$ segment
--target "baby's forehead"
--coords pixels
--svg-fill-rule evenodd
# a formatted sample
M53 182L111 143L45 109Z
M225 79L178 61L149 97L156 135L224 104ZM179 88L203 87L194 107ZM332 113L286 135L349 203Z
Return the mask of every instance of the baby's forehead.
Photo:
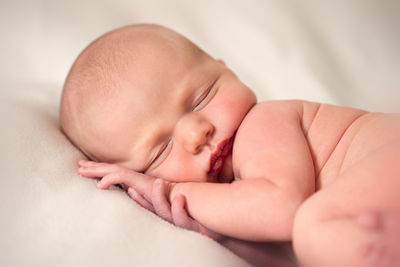
M191 105L195 94L199 92L202 88L210 85L213 81L214 76L211 70L202 71L202 69L196 68L190 69L188 68L184 70L176 73L170 73L167 71L157 76L142 77L140 80L132 81L130 91L127 95L127 97L121 96L121 101L131 98L133 107L138 109L140 115L145 116L148 114L166 115L171 111L175 111L178 109L183 109Z
M99 98L104 98L101 102L105 103L99 105L98 101L93 101L95 108L107 109L106 113L110 113L109 119L114 120L118 118L128 119L130 123L140 123L143 127L148 121L152 121L165 115L188 104L187 101L196 89L207 82L207 71L199 71L198 67L204 58L194 58L189 60L182 58L181 61L177 60L160 60L159 57L145 55L137 60L133 60L133 63L128 65L124 71L114 71L110 70L110 75L112 82L101 86L110 87L102 92L94 88L93 91Z
M211 70L202 70L201 63L200 59L196 62L186 63L186 65L179 62L156 63L152 64L147 61L139 66L134 66L125 74L125 77L120 77L119 89L115 91L115 97L121 104L124 102L130 103L145 115L149 110L153 111L166 112L165 108L177 108L185 104L185 102L197 88L203 86L208 82Z

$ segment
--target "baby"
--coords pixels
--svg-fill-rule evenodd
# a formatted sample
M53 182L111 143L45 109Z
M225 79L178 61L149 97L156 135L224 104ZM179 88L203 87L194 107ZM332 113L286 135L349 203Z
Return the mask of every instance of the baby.
M303 266L364 266L361 250L379 237L376 231L366 231L359 226L354 218L369 210L400 211L398 192L400 184L400 132L399 115L393 114L369 113L361 110L303 101L271 101L256 103L256 97L221 60L215 60L183 36L164 27L153 25L134 25L115 30L102 36L87 47L74 63L66 80L62 97L60 116L62 129L69 139L93 161L80 161L79 173L85 177L101 179L97 185L104 190L113 184L122 184L132 198L143 206L176 225L198 231L217 239L222 236L249 241L293 241L297 258Z

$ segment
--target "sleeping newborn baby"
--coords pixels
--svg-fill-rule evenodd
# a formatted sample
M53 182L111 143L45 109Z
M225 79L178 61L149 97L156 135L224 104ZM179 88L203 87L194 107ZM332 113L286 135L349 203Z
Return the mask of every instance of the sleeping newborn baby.
M115 30L102 36L87 47L74 63L66 80L62 97L60 116L62 129L66 136L93 161L80 161L79 174L91 178L101 178L97 187L105 189L114 184L122 184L132 198L145 207L174 224L213 236L220 235L248 241L293 241L296 256L304 266L364 266L362 249L378 238L378 233L361 230L354 218L369 210L395 211L400 209L400 200L398 196L400 167L399 116L395 114L370 113L362 110L297 100L257 102L255 94L239 80L223 61L214 59L184 37L164 27L153 25L134 25Z

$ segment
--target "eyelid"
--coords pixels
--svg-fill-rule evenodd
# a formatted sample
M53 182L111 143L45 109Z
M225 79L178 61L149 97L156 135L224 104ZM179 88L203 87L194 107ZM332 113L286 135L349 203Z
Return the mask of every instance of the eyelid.
M217 90L217 89L215 86L216 83L218 79L215 79L200 96L200 101L197 100L195 101L199 103L196 103L193 109L194 112L200 110L212 99L215 94Z
M170 138L168 142L163 146L154 158L149 165L150 166L146 169L148 170L156 168L157 166L161 164L168 155L172 147L172 139Z

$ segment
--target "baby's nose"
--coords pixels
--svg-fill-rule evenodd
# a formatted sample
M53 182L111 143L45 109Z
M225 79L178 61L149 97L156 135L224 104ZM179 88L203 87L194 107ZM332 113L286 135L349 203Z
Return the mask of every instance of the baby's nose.
M186 142L186 150L192 154L197 154L201 152L204 146L208 144L212 137L214 133L215 127L214 129L213 125L207 122L202 122L197 129L193 129L190 133Z
M180 120L177 125L177 134L176 138L180 141L186 151L192 154L196 154L200 153L205 145L207 145L213 136L215 131L215 127L207 120L201 116L197 114L189 114Z

